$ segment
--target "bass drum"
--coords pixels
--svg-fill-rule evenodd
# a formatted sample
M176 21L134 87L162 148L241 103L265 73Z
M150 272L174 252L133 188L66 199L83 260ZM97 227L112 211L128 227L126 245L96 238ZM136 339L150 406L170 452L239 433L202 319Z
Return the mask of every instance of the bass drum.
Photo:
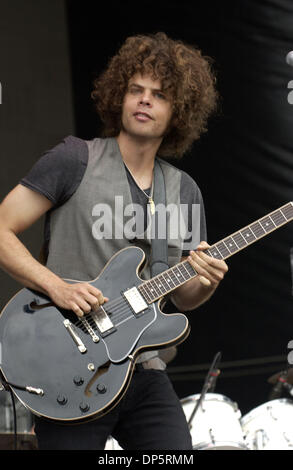
M245 445L244 438L240 422L241 414L236 403L224 396L219 394L207 393L204 399L189 423L192 414L200 397L200 394L190 396L181 400L181 402L187 421L189 424L192 441L193 449L198 450L243 450L247 449Z
M246 444L250 450L293 450L293 404L291 400L287 399L276 399L263 404L259 406L251 411L241 419Z

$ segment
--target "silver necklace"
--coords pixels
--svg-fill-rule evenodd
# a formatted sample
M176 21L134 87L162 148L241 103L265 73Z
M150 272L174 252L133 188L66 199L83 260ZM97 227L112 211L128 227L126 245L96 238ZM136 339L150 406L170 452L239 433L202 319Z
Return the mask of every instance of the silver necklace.
M154 175L153 175L151 188L150 195L147 194L137 183L132 173L128 167L124 162L125 165L132 177L136 183L138 187L144 194L148 200L148 202L152 216L155 212L155 205L153 197L154 185Z

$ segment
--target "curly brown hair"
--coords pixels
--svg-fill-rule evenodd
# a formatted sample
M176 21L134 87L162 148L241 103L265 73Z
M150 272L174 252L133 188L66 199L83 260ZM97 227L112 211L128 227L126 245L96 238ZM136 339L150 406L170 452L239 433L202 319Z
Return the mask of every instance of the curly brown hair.
M168 133L165 135L158 152L158 156L181 158L185 152L189 149L194 141L199 139L202 133L207 131L207 120L217 106L218 94L215 88L216 78L211 66L211 59L203 56L200 50L196 47L186 44L179 40L172 40L164 33L160 32L155 34L133 36L128 38L117 53L110 61L108 67L93 83L94 87L91 95L96 109L104 125L103 136L108 137L116 137L121 129L121 120L123 99L128 87L128 82L136 73L149 74L155 80L159 79L163 90L172 96L173 108L173 114Z

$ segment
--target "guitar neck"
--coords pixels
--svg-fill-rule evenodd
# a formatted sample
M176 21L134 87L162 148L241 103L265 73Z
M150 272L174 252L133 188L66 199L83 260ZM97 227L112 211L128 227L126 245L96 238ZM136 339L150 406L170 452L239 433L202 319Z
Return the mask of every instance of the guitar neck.
M208 249L204 252L212 257L220 260L224 260L228 258L287 223L293 220L293 202L290 202L261 218L249 225L214 244ZM148 303L156 301L198 275L198 274L187 260L177 264L160 274L145 282L138 287L141 294Z

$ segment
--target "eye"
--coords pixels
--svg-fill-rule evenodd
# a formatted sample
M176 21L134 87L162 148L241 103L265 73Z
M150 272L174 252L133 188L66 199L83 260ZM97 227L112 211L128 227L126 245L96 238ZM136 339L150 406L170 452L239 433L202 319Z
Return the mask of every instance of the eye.
M155 95L160 99L166 99L166 96L161 92L156 92Z
M129 93L134 94L139 94L141 91L141 89L137 87L130 87L128 91Z

